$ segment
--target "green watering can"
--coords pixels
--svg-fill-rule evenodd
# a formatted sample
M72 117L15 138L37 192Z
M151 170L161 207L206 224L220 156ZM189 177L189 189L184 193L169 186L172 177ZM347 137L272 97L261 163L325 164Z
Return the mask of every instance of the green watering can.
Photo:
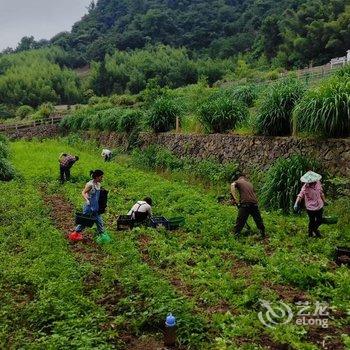
M107 232L106 231L104 232L100 235L99 234L96 238L96 243L101 244L106 244L111 242L111 238Z

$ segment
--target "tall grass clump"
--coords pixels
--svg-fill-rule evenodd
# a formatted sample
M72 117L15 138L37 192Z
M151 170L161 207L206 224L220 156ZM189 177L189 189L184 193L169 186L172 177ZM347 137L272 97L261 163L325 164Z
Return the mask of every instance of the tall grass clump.
M320 86L308 91L304 97L296 107L294 113L296 120L299 129L312 133L320 134L325 137L346 137L350 135L350 72L347 77L344 69L343 75L335 76L323 82Z
M176 124L176 118L181 116L181 108L177 105L176 105L174 101L169 98L165 96L156 100L153 104L145 120L146 125L151 128L155 132L166 132L171 130L175 128Z
M294 155L289 158L284 158L282 157L277 159L267 172L265 182L261 190L261 200L266 209L278 210L279 209L286 213L288 213L292 211L295 200L301 188L301 184L300 180L301 176L309 170L317 170L318 167L317 162L300 155Z
M215 94L207 99L200 107L198 116L201 123L209 133L222 133L227 132L235 128L237 124L243 120L247 117L249 113L248 109L241 101L237 100L233 100L232 98L225 96L226 95L221 93L219 94Z
M272 136L283 136L291 134L292 126L292 112L296 104L301 98L305 91L305 86L296 79L291 79L287 80L284 80L273 85L267 90L258 103L257 128L257 133L261 135Z
M125 110L122 114L119 120L119 131L127 133L130 133L139 128L143 121L143 113L140 111L129 109L130 110Z
M236 100L240 100L242 102L248 107L252 107L258 96L259 91L257 85L251 84L247 85L245 85L239 86L225 90L228 95L232 98Z

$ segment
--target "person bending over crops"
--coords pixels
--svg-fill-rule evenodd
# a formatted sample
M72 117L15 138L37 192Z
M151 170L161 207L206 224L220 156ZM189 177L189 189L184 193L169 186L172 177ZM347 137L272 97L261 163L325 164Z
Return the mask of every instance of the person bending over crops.
M252 184L248 180L244 174L239 174L238 179L231 184L231 191L233 204L238 206L239 210L234 229L234 234L239 235L247 222L249 216L251 215L255 222L257 227L260 231L262 237L265 238L265 228L260 212L258 205L258 201Z
M109 162L112 158L112 151L108 149L103 149L101 153L101 156L104 158L105 162Z
M312 171L308 171L307 173L302 176L300 180L304 183L300 192L297 197L296 201L294 205L294 210L297 211L302 200L305 200L305 205L309 219L309 224L308 229L309 237L315 236L319 239L321 236L319 229L319 227L322 223L323 209L325 201L325 197L322 186L321 182L322 176Z
M86 183L85 187L82 192L82 195L85 201L83 208L83 215L90 215L95 222L97 227L97 234L102 235L104 231L104 226L102 218L100 214L100 210L99 203L101 188L101 183L103 179L104 174L102 170L93 170L95 171L90 171L90 175L93 179ZM69 239L73 241L78 241L84 239L81 232L86 228L82 225L78 225L73 232L69 235Z
M61 153L58 160L59 160L60 168L60 180L62 184L66 181L70 181L70 170L74 163L78 161L79 157L64 153Z
M147 196L144 200L136 202L134 205L128 213L127 215L131 215L132 219L138 222L141 222L152 216L152 199L148 197Z

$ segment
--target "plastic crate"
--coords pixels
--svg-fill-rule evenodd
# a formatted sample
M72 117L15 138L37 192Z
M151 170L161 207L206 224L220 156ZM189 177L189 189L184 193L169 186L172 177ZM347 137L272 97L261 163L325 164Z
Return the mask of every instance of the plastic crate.
M350 250L349 248L341 247L336 247L336 262L338 265L345 264L350 265Z
M165 229L169 229L169 222L165 217L161 216L157 217L151 217L150 220L150 227L157 228L164 227Z
M117 230L125 230L132 229L134 225L134 221L131 216L132 215L119 215L117 219Z
M91 228L95 223L95 218L90 215L77 212L75 218L75 223L78 225L82 225L85 227L89 227Z
M175 230L184 225L185 221L185 218L183 217L175 217L168 219L169 225L169 229L171 230Z

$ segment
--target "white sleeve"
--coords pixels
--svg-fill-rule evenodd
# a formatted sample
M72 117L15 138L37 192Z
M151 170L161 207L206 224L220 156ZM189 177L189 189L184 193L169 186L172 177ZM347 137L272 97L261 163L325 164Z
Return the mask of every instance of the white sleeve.
M135 208L135 205L134 205L127 214L127 215L131 215L133 212Z

